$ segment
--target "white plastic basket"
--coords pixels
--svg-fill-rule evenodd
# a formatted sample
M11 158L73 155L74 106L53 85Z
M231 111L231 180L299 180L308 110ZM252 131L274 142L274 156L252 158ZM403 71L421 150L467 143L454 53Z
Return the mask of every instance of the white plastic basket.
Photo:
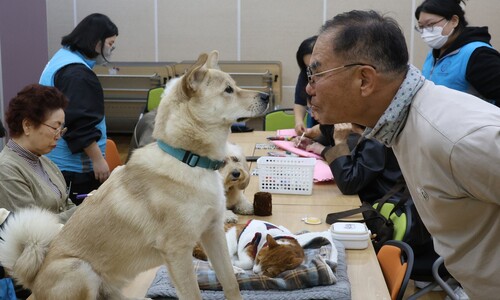
M259 190L266 192L284 194L295 194L312 195L314 167L316 162L316 158L284 157L263 156L257 160L257 164L259 179Z

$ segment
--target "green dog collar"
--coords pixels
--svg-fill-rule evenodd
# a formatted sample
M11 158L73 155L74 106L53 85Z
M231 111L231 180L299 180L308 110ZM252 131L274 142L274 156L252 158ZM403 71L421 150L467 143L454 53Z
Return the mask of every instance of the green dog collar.
M173 147L158 139L157 143L160 148L161 149L172 156L181 161L192 167L200 167L213 170L217 170L221 168L224 162L219 160L212 160L207 157L203 157L189 151Z

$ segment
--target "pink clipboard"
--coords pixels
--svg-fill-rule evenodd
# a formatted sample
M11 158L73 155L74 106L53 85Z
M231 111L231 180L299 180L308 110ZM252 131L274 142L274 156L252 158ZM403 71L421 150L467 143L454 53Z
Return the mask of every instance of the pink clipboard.
M324 161L320 155L297 148L295 146L293 141L270 141L278 147L286 151L293 153L302 157L307 157L316 158L316 162L314 172L314 182L321 182L330 181L334 179L330 168L328 164Z
M293 141L286 141L272 140L274 141L270 141L277 146L277 147L289 152L293 153L302 157L309 157L318 159L322 159L322 157L321 156L314 153L303 150L296 147L295 146Z

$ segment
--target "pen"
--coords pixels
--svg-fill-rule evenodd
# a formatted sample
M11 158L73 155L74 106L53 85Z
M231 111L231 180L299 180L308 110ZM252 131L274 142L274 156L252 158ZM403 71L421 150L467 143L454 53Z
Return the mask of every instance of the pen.
M92 195L91 193L87 194L80 194L76 195L76 199L83 199L89 196L93 196Z
M295 136L271 136L266 138L269 140L281 140L288 141L292 140Z
M298 147L300 144L305 134L305 131L304 131L298 140L295 146Z

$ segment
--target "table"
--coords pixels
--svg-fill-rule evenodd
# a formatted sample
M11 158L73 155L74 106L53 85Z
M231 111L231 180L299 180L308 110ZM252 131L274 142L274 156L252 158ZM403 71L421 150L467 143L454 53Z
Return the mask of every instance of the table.
M359 196L351 196L343 195L334 183L320 183L313 186L313 194L309 196L297 195L273 194L272 216L267 217L245 216L239 216L239 223L246 223L247 219L256 218L287 227L291 232L297 232L302 230L315 231L321 231L328 230L330 225L325 223L325 218L328 213L342 211L360 206ZM351 291L352 299L391 299L375 253L371 244L367 249L359 250L346 250L346 254L348 269L348 275L351 285ZM246 133L237 133L231 134L229 140L239 145L247 156L266 155L268 150L255 149L255 143L266 143L266 137L274 134L274 132L257 131ZM154 277L158 268L154 268L138 275L134 281L124 290L124 294L129 297L143 297ZM258 191L258 177L253 175L244 193L252 203L254 194ZM301 219L306 216L320 217L323 223L319 225L306 225ZM253 161L250 165L252 171L257 165Z

